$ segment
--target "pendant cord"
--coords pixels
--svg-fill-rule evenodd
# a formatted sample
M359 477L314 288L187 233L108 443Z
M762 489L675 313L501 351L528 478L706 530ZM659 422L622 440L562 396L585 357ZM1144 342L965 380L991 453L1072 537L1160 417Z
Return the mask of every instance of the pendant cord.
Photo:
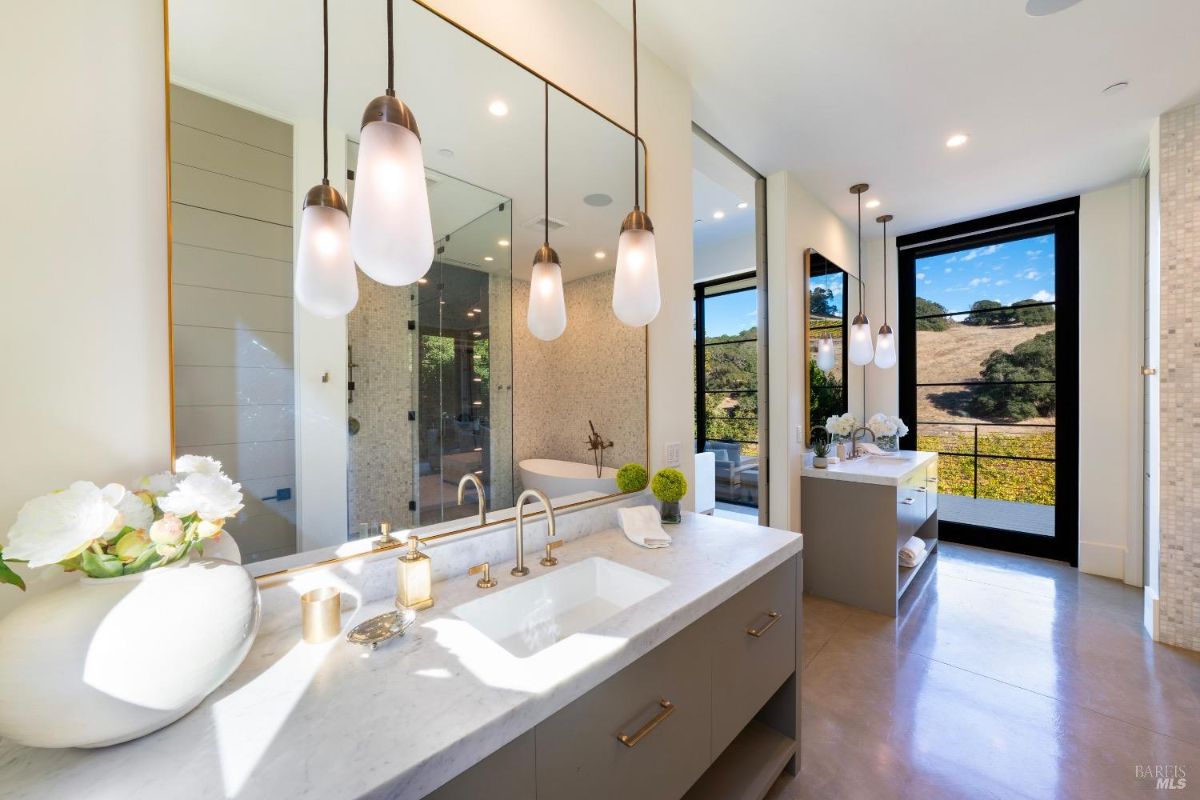
M887 282L888 278L887 273L887 252L888 248L887 237L887 220L885 219L883 223L883 261L884 273L883 277L884 287L884 325L888 326L888 305Z
M393 32L393 0L387 0L386 6L387 12L387 55L388 63L387 68L388 72L387 81L387 85L388 95L394 96L394 55Z
M544 243L548 246L549 219L548 215L549 179L549 83L544 80Z
M328 14L328 0L323 0L323 99L322 122L323 170L322 184L328 185L329 163L328 128L329 71L329 37Z
M633 61L634 89L634 168L635 208L639 207L640 203L639 184L640 173L639 164L639 91L637 17L637 0L632 0Z
M860 302L859 314L864 316L863 291L862 247L862 219L861 215L862 209L861 192L856 195L858 206L858 275Z

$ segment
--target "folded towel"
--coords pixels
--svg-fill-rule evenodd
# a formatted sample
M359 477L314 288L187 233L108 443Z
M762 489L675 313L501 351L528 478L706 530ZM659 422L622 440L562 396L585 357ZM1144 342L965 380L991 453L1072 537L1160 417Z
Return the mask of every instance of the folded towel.
M927 557L930 551L926 550L923 550L914 558L906 558L906 556L902 554L899 558L899 565L906 568L915 568L920 566Z
M626 537L632 542L640 546L650 548L660 548L670 546L671 538L664 530L661 523L661 516L658 509L652 505L642 506L618 509L618 513L621 527Z
M899 552L899 558L901 563L905 566L912 566L920 560L925 552L926 548L926 544L924 540L916 536L912 536L901 548Z

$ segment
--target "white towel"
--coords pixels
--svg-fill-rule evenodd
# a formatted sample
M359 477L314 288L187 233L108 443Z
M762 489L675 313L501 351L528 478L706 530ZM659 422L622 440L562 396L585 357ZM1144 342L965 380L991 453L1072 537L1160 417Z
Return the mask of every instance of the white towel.
M626 537L632 542L640 546L648 548L660 548L669 546L672 538L663 530L659 510L653 505L637 506L618 510L621 527Z
M926 549L926 544L924 540L916 536L912 536L901 548L899 552L899 560L901 565L908 567L914 566L922 561L924 557Z

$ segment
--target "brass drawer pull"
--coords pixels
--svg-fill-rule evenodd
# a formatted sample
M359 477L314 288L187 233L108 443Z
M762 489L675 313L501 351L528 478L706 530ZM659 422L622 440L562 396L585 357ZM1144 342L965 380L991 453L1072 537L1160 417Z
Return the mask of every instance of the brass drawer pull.
M749 635L756 638L760 637L780 620L782 616L781 612L771 611L768 614L769 619L767 623L760 628L748 628L745 632Z
M915 503L915 498L910 497L900 501L900 504L907 505L911 505Z
M662 710L631 736L623 733L617 733L617 739L628 748L633 748L676 710L672 702L664 698L658 703Z

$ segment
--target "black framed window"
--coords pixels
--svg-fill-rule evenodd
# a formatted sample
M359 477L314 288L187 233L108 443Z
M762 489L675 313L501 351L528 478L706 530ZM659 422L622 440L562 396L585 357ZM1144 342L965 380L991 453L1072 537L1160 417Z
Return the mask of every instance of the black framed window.
M940 529L946 539L1077 562L1078 324L1078 199L1074 198L899 238L901 416L912 422L904 447L939 452L938 504Z

